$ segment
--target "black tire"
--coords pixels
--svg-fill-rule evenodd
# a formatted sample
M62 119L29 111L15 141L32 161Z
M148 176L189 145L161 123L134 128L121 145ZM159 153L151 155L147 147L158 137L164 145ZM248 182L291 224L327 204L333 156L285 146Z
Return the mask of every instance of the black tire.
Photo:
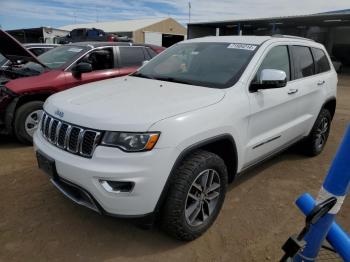
M14 133L18 140L22 143L30 145L33 143L33 137L26 131L25 122L28 116L32 113L38 110L42 110L44 102L40 101L33 101L26 103L19 107L16 112L15 116L14 125Z
M226 166L223 160L215 154L202 150L198 150L186 157L176 170L172 178L171 183L165 204L163 206L161 216L161 223L164 230L172 236L180 240L190 241L202 235L212 224L214 222L220 211L224 201L226 192L228 175ZM212 176L219 178L220 186L215 193L220 195L212 201L216 201L213 209L200 225L191 225L185 215L185 210L189 191L193 189L192 184L199 179L199 175L206 170L213 170ZM209 207L208 200L201 199L203 206L206 205L206 209L209 213ZM199 200L197 207L201 205ZM203 201L207 201L205 205Z
M316 156L320 154L324 148L328 138L330 130L332 118L330 113L329 110L323 108L318 116L312 129L309 135L301 145L303 147L301 147L304 153L309 156ZM327 129L325 130L321 129L324 122L322 121L327 121ZM320 131L322 131L322 138L323 142L324 143L320 144Z

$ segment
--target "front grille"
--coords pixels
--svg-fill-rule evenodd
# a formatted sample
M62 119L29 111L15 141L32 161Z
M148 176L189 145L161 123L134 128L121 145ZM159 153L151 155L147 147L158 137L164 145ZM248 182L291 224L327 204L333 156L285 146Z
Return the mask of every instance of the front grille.
M75 126L52 117L44 112L41 122L41 127L40 129L43 136L47 141L59 148L74 154L80 155L88 158L92 157L93 152L101 136L101 132L95 130L91 130L86 128Z

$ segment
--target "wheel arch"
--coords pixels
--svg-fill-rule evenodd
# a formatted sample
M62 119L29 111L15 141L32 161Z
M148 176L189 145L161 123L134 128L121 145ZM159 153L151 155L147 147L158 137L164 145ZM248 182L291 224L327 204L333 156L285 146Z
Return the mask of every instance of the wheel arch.
M336 106L336 98L334 97L332 97L327 100L326 101L323 105L321 109L321 110L324 109L330 110L329 111L331 114L332 120L335 114Z
M15 115L18 108L26 103L33 101L40 101L45 102L45 100L53 93L44 93L32 94L28 93L30 94L25 94L17 96L10 104L7 109L6 112L5 117L5 121L6 129L7 129L9 133L13 133Z
M216 154L223 159L227 168L228 172L228 181L231 182L233 181L237 173L238 165L238 157L236 144L234 138L229 134L220 135L200 141L186 148L180 153L175 162L171 170L161 194L158 200L157 204L155 208L155 212L159 212L164 203L166 199L171 182L177 168L185 158L193 152L200 149L208 151Z

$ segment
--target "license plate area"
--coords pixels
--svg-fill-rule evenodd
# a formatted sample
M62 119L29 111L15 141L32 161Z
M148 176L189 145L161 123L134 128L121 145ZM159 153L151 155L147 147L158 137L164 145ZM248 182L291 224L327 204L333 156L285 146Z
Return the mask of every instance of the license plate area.
M57 179L58 175L57 174L55 163L55 161L49 157L39 152L36 152L37 160L39 168L45 172L51 179Z

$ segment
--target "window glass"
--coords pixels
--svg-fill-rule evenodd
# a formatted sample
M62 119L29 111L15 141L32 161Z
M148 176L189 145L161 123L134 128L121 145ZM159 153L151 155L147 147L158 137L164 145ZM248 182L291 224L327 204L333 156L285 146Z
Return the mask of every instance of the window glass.
M120 53L120 65L121 67L125 67L140 66L145 59L143 49L142 47L119 47Z
M325 72L330 70L330 66L329 61L323 50L317 48L313 48L313 52L316 66L316 71L317 75L319 73Z
M288 50L287 46L277 46L272 48L264 59L257 73L257 77L260 76L261 71L264 69L272 69L281 70L285 72L287 76L287 81L291 80L290 79L290 64Z
M38 56L44 53L50 49L44 48L30 48L32 49L28 49L36 56Z
M39 56L38 59L44 64L51 69L63 68L63 67L72 62L80 56L85 52L86 52L86 47L75 46L71 45L68 45L64 46L60 46L52 49ZM43 67L40 65L36 63L32 62L28 62L22 67L27 68L33 70L39 71L39 72L43 71Z
M110 69L114 68L114 64L113 49L111 48L105 48L103 49L98 49L91 52L84 56L78 63L81 62L88 63L92 65L92 67L93 71Z
M313 75L314 73L314 64L312 55L310 50L308 47L298 46L292 46L293 54L293 60L295 67L295 79L297 79Z
M215 88L227 88L233 85L241 75L253 55L257 49L256 45L236 43L217 43L213 42L207 43L183 43L172 46L155 57L137 72L132 76L157 79L165 81Z
M153 50L154 49L149 48L146 49L152 58L158 54Z
M99 35L99 31L95 29L92 29L87 31L87 36L90 37L98 37Z

